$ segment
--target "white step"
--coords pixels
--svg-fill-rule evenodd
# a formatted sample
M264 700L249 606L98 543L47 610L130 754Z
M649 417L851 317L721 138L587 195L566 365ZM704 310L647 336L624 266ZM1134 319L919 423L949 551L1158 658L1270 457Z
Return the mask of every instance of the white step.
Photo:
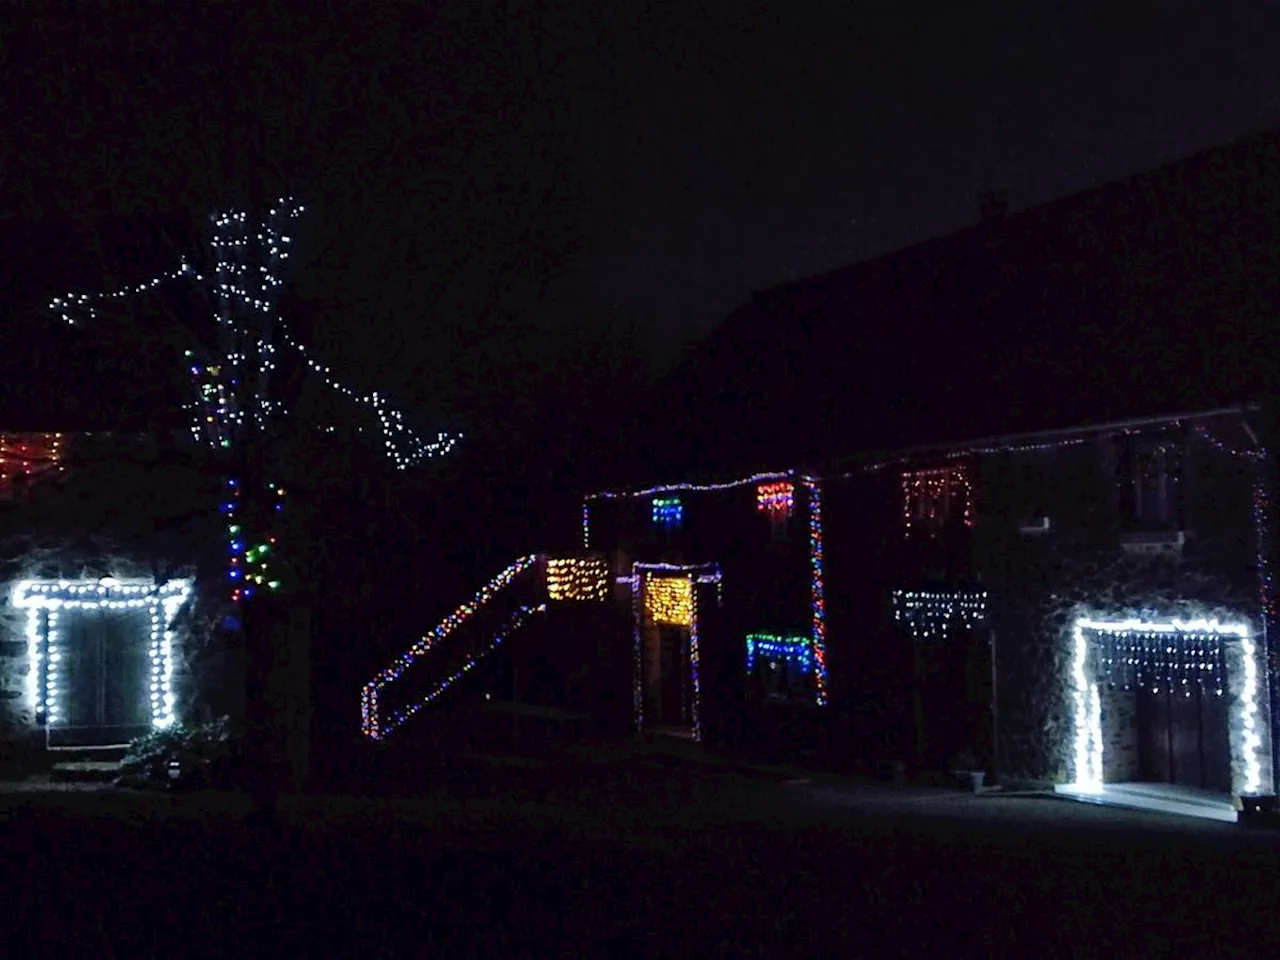
M1141 784L1121 784L1104 786L1101 791L1082 789L1074 785L1055 785L1055 794L1090 803L1233 823L1238 822L1238 812L1229 797L1210 797L1191 791L1179 792L1176 788Z

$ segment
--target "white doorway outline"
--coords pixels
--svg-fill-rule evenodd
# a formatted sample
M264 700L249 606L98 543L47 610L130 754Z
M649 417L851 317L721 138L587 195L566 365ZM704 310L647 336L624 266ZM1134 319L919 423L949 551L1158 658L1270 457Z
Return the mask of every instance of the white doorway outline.
M1232 789L1236 795L1257 794L1262 787L1262 769L1259 755L1262 745L1258 714L1259 680L1258 649L1248 626L1241 624L1224 624L1215 619L1148 621L1137 619L1109 620L1079 617L1072 626L1073 658L1069 689L1073 715L1072 790L1077 793L1102 794L1104 785L1100 696L1098 683L1090 678L1088 668L1093 645L1089 633L1134 634L1207 634L1220 638L1233 637L1239 640L1239 652L1243 667L1239 706L1229 731L1233 764Z

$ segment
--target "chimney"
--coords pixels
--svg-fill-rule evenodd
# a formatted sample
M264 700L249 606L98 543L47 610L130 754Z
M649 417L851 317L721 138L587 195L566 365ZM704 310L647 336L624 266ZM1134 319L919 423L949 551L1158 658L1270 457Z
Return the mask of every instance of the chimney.
M984 223L996 222L1004 219L1008 212L1008 201L1007 194L1003 191L985 191L979 194L979 203L980 221Z

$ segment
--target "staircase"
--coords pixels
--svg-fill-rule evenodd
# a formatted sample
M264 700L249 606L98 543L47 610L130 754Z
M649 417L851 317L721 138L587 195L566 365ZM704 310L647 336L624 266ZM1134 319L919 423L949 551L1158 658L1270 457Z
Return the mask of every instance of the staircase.
M545 587L545 558L532 554L515 561L364 686L362 693L362 732L371 740L382 740L419 711L441 699L505 641L509 635L546 610Z
M77 749L68 748L51 751L52 763L49 774L50 783L63 783L110 784L119 773L127 747Z
M629 677L603 679L599 666L615 659L630 670L630 626L612 622L623 615L606 602L612 594L609 564L603 557L549 559L541 555L529 555L508 566L365 686L362 693L362 731L367 739L381 741L426 707L436 706L433 738L474 739L479 727L489 725L504 703L509 716L522 712L515 705L550 707L555 702L574 715L592 713L592 689L617 688L617 694L630 697ZM625 634L626 650L602 659L597 638L606 638ZM536 618L540 629L527 629ZM483 672L483 687L475 682ZM441 711L447 699L454 705ZM530 669L541 661L542 669Z

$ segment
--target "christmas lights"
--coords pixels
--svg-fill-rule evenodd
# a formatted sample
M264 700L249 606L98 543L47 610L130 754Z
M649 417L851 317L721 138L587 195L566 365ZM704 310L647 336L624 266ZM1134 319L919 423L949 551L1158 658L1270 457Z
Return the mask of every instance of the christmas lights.
M633 566L630 584L632 607L633 661L633 711L637 732L644 728L643 671L643 617L642 574Z
M1232 732L1232 753L1240 758L1244 778L1232 786L1238 794L1257 793L1261 780L1260 750L1263 745L1257 722L1259 686L1258 681L1257 647L1247 626L1206 619L1155 622L1136 619L1105 621L1082 617L1073 623L1072 701L1074 717L1074 787L1082 792L1101 792L1103 785L1103 747L1099 684L1089 673L1091 645L1087 634L1099 635L1102 654L1092 658L1095 674L1109 667L1113 678L1116 666L1144 682L1154 670L1160 675L1152 678L1152 693L1160 693L1163 683L1167 692L1189 686L1192 672L1211 674L1216 693L1221 696L1226 657L1215 652L1225 638L1238 638L1243 659L1243 678L1238 721Z
M270 574L270 563L278 537L268 532L250 547L243 524L237 513L242 485L235 478L227 480L228 498L220 507L224 515L229 542L229 553L227 577L231 584L231 601L236 604L252 597L259 585L274 590L280 587L281 581ZM265 486L271 495L273 516L283 510L284 488L270 482Z
M590 550L590 511L589 502L584 499L582 505L582 528L583 550Z
M917 524L927 525L928 532L936 534L938 526L946 521L950 515L951 501L958 495L965 525L972 526L972 488L966 466L958 465L926 470L904 471L901 476L904 526L907 538L912 535Z
M232 320L235 308L247 307L271 319L282 338L330 388L368 408L377 417L385 452L400 470L449 453L462 436L439 433L433 442L420 437L405 425L402 412L391 408L377 392L363 394L333 379L329 367L316 360L309 350L294 338L275 310L275 299L284 282L278 273L289 255L291 225L306 209L288 198L280 198L268 212L265 222L252 229L244 211L223 212L209 217L215 229L209 243L217 258L212 290L223 306L215 316L219 324L235 329L235 336L244 342L243 348L232 349L216 361L206 363L196 360L193 351L186 351L199 400L187 406L193 413L192 434L217 446L230 446L229 425L244 425L246 411L233 407L230 388L240 384L249 375L257 385L248 412L261 427L269 416L288 412L265 395L266 378L276 367L276 346ZM183 259L178 266L152 279L104 294L71 294L51 300L48 307L70 325L77 323L73 310L95 317L97 303L150 292L166 281L183 277L202 284L207 279ZM258 247L265 262L252 266L244 261L249 247Z
M694 603L693 592L693 580L687 577L657 576L650 574L645 577L645 613L651 622L679 626L690 626L692 622Z
M652 500L652 519L655 524L669 528L678 528L682 523L684 514L683 505L679 497L660 497Z
M43 705L46 726L58 727L64 718L61 701L62 661L66 653L61 629L61 615L73 610L146 610L150 616L149 658L151 665L149 688L150 708L153 726L164 729L175 720L175 698L172 690L174 621L191 594L191 580L170 581L157 587L152 581L103 579L97 581L25 580L17 584L13 599L14 607L27 609L27 639L29 662L26 688L29 705L38 712ZM40 655L41 613L44 617L44 657ZM40 667L44 665L44 700L40 701Z
M28 483L50 474L63 471L63 435L59 433L0 433L0 499L10 499L15 493L15 480L20 477Z
M904 625L913 640L943 638L955 629L971 629L985 621L987 614L987 591L972 592L960 591L949 592L896 590L893 594L895 620Z
M547 564L547 585L549 599L569 601L606 601L609 595L609 563L603 556L572 559L548 559Z
M1272 548L1271 539L1273 508L1268 489L1269 485L1260 467L1258 477L1255 481L1253 493L1253 520L1255 532L1255 562L1259 583L1259 596L1265 623L1269 632L1276 622L1276 597L1273 566L1270 560Z
M1266 461L1267 451L1262 448L1237 448L1222 441L1215 436L1204 425L1197 425L1196 434L1220 452L1239 458L1260 462Z
M757 509L769 516L771 520L778 521L787 519L791 516L794 506L794 484L788 481L776 481L759 485L757 489Z
M465 676L535 614L545 612L547 608L545 602L531 606L521 606L482 650L468 659L464 665L445 679L433 686L426 695L410 705L394 712L382 732L382 736L400 726L416 713L433 703L457 682Z
M774 472L759 474L733 481L706 484L680 483L655 486L635 491L606 491L589 495L586 500L638 498L657 496L677 493L708 492L719 492L776 480L788 479L794 475L790 472Z
M521 558L507 567L476 593L470 601L461 605L389 666L377 674L362 690L362 732L375 741L389 734L398 724L388 725L379 721L378 701L381 688L399 679L407 669L422 658L437 644L451 634L497 594L522 574L537 567L540 559L536 554Z
M749 674L754 670L759 659L777 663L792 664L807 673L812 671L813 666L812 645L812 638L805 636L786 636L759 633L746 635L746 669Z
M802 481L808 493L810 520L810 548L812 635L812 649L814 661L814 677L815 699L819 706L824 706L828 701L827 680L826 645L825 568L823 533L821 511L821 491L819 483L814 477L804 477Z
M643 628L645 621L689 626L690 630L690 666L693 691L693 703L691 709L695 739L701 740L700 634L698 625L696 583L720 583L721 571L717 564L683 565L663 563L635 563L632 567L631 586L633 621L633 689L634 713L637 731L644 728L643 692ZM650 598L652 587L663 584L658 590L667 591L657 603ZM661 619L666 615L674 616L673 620ZM683 609L686 594L688 609ZM656 604L658 616L653 612Z

